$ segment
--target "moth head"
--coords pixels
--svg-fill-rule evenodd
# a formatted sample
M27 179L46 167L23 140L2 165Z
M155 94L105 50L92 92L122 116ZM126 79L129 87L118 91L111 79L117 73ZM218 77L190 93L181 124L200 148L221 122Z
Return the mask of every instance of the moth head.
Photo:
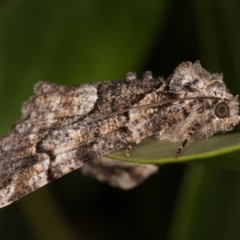
M239 111L239 102L237 97L232 97L228 99L223 99L218 101L215 105L212 110L212 114L214 115L214 125L217 126L217 131L223 131L223 132L232 130L240 121L240 116L238 115Z

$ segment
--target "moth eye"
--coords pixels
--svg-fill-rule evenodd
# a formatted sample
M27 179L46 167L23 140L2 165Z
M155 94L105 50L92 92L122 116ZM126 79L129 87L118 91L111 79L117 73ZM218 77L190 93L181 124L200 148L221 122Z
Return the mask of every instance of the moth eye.
M230 110L228 105L224 102L220 102L215 108L215 113L218 118L225 118L229 116L229 114Z

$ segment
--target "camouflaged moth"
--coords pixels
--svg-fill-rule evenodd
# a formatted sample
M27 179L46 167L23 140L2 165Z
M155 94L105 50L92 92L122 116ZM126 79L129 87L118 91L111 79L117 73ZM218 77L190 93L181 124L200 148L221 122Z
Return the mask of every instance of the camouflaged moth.
M55 84L40 82L34 88L35 95L26 102L22 109L22 116L7 136L3 137L0 141L0 207L5 206L46 184L86 164L91 160L96 159L101 166L100 157L113 151L139 143L143 139L156 134L161 139L166 139L172 142L182 142L176 154L179 155L187 142L207 138L220 131L225 132L233 129L240 121L238 114L238 99L230 94L224 83L222 74L212 74L202 68L198 61L194 63L188 62L181 63L165 81L161 78L153 78L150 72L146 72L140 80L134 73L128 73L124 80L82 85L71 87L59 86ZM102 167L97 171L103 171Z

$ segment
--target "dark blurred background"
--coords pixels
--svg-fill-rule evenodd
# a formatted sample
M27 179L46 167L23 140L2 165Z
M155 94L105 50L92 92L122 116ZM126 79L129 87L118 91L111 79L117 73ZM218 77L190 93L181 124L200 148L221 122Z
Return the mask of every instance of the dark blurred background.
M236 0L205 0L199 1L189 0L177 1L165 0L133 1L87 0L63 0L53 1L7 0L0 3L0 134L5 135L21 115L20 111L22 103L32 95L32 88L37 81L42 80L67 85L123 78L128 71L135 71L140 75L147 70L152 70L154 76L168 76L178 64L184 61L200 60L203 67L211 72L224 72L224 78L231 92L236 96L240 91L240 2ZM129 191L118 190L81 175L78 170L32 193L13 204L0 210L0 239L7 240L57 239L61 240L70 239L98 240L123 239L168 239L172 240L189 239L240 239L240 174L236 172L194 165L187 166L178 164L162 166L158 173L138 187Z

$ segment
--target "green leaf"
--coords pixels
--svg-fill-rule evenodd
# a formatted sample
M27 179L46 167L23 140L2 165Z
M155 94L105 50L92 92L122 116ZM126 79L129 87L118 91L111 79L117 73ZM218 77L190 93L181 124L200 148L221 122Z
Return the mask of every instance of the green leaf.
M148 138L144 140L130 151L130 159L125 156L125 148L107 155L109 157L115 159L124 161L129 162L148 164L158 164L188 162L193 162L225 168L230 169L240 170L240 133L235 134L228 134L215 136L208 139L202 140L195 142L189 143L185 148L179 157L175 157L176 152L181 144L182 143L171 143L168 141L161 141L156 138Z

